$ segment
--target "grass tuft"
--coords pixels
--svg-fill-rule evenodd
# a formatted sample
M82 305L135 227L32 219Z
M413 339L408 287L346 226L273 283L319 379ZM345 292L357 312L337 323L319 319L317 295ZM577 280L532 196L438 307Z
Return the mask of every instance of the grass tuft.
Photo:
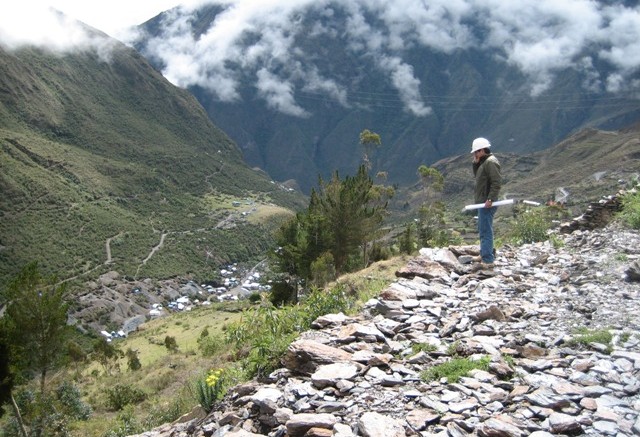
M421 373L421 378L425 381L431 381L446 377L449 383L457 383L461 377L466 375L473 369L487 370L491 359L488 355L478 360L473 360L469 358L454 358L441 364L428 368Z

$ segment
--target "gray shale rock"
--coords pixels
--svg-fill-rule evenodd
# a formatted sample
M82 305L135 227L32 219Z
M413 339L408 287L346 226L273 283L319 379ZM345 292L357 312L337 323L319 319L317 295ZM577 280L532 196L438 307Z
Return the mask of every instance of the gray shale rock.
M461 271L452 254L459 257L474 255L473 247L452 248L447 251L427 250L403 268L399 278L376 298L368 302L359 316L327 315L319 319L291 345L283 361L284 368L273 373L264 385L254 381L234 388L208 417L181 424L166 425L140 435L145 437L316 436L320 437L467 436L528 436L575 435L628 437L640 433L640 286L626 279L626 268L640 259L640 234L611 225L603 229L578 228L571 233L557 236L565 243L556 248L548 242L499 249L493 276ZM420 377L423 372L451 360L451 351L462 357L491 359L487 370L474 370L455 382L443 378L425 381ZM609 331L613 337L612 344L587 343L580 338L580 329Z

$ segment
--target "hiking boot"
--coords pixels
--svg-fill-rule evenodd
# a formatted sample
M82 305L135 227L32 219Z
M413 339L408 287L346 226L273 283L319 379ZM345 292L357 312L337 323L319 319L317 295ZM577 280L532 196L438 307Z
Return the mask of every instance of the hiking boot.
M473 262L475 263L471 264L470 269L471 272L475 272L483 270L493 270L495 264L491 263L479 262Z

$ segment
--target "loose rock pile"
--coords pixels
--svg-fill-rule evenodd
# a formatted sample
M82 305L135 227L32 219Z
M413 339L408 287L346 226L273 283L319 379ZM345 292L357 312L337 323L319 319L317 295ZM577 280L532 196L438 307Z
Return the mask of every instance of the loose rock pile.
M567 234L577 230L590 230L602 228L608 224L616 214L622 209L623 199L626 194L638 192L636 187L629 190L621 190L614 195L605 197L596 202L590 203L584 213L571 221L560 226L560 232Z
M625 436L640 435L640 286L624 272L640 258L640 235L611 225L601 230L579 231L559 237L565 244L557 249L548 242L500 249L493 271L476 270L468 263L476 247L425 250L398 273L399 279L387 287L378 298L366 303L364 311L354 318L335 313L316 319L313 330L305 333L290 346L282 367L265 381L248 383L234 388L219 407L206 417L163 427L140 436L202 436L229 437L265 435L275 436L398 437L408 435L431 436L528 436L571 435ZM487 370L474 370L454 383L442 378L425 382L421 372L450 360L452 355L471 358L492 357ZM595 343L584 345L573 342L580 327L592 330L605 328L614 335L610 345Z

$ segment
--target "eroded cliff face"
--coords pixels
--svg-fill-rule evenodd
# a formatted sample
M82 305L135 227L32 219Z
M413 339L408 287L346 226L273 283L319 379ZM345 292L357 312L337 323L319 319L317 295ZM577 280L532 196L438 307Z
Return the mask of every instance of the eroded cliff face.
M140 436L350 436L383 437L413 435L464 436L541 436L577 434L631 436L640 434L640 288L637 282L640 256L640 234L613 223L605 227L556 235L555 246L548 242L499 249L494 270L478 270L468 263L477 250L474 246L424 250L398 272L398 278L356 316L333 314L316 319L313 330L304 333L290 347L281 368L262 381L254 381L235 387L209 416L185 417L185 422L161 427ZM473 370L455 382L439 377L426 381L421 374L455 357L477 358L490 357L485 370ZM612 335L611 343L580 342L579 332L605 330Z

